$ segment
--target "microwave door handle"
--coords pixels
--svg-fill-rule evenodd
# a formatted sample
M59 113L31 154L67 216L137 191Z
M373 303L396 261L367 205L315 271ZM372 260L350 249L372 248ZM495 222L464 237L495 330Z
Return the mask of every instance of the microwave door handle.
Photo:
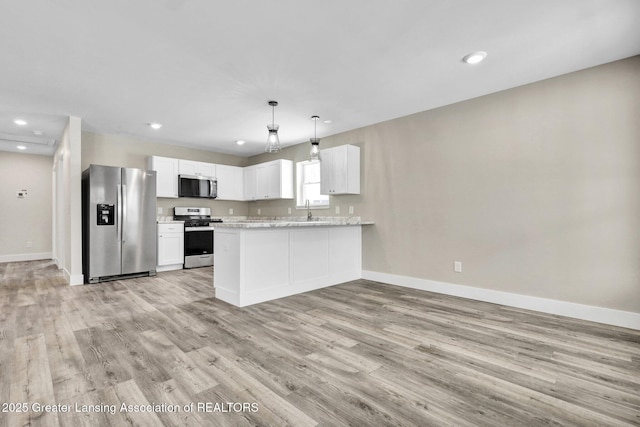
M209 198L213 198L214 188L214 180L212 179L209 180L210 189L209 194Z

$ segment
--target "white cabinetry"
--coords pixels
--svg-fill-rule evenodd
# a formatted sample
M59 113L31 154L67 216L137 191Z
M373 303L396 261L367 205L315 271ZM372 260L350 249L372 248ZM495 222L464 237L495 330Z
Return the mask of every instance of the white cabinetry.
M157 255L157 271L165 271L182 269L184 261L184 224L180 223L171 223L169 224L158 224Z
M257 199L257 192L256 183L257 179L256 174L257 166L249 166L243 168L244 190L244 200L253 201Z
M245 168L245 186L245 200L285 199L293 199L293 162L289 160L282 160L282 159L251 166Z
M214 253L215 258L214 281L216 298L240 307L284 297L362 278L361 246L362 242L361 226L349 226L262 228L216 228Z
M179 174L197 176L202 176L207 177L216 178L216 165L214 164L194 161L186 160L179 160Z
M171 158L153 156L149 158L148 167L151 170L156 171L156 196L164 198L178 198L178 188L179 160Z
M217 199L222 200L244 200L244 177L243 168L239 167L218 164L216 167L217 191Z
M360 148L352 145L345 145L337 147L321 150L321 194L335 195L342 194L360 194Z

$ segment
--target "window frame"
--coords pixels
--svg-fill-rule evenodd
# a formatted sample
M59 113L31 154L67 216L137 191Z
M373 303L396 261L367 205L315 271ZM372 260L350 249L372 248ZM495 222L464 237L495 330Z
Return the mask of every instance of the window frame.
M319 169L318 174L320 180L316 182L306 183L304 181L304 167L313 164L317 164L320 169L320 162L306 160L302 161L296 162L296 209L306 209L306 200L302 199L304 192L303 186L306 184L314 184L321 185L321 173ZM329 195L320 195L326 197L326 202L320 203L310 203L310 208L315 209L330 209L330 200Z

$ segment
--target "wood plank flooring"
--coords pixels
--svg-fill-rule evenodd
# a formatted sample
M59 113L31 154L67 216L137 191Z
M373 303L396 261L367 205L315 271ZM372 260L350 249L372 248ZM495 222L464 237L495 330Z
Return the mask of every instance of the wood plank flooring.
M157 277L125 280L96 285L69 287L50 260L0 264L0 405L0 427L31 425L56 426L210 426L271 426L617 426L640 425L640 331L631 330L361 280L241 309L214 299L211 268L159 273ZM122 405L157 405L150 411L121 411ZM40 408L36 405L57 405L62 412Z

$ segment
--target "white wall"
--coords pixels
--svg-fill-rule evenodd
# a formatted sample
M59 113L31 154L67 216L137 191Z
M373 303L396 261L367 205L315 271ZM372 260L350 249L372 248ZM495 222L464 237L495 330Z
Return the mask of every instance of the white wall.
M640 55L635 57L324 138L320 148L349 144L362 147L362 194L357 196L332 196L330 214L339 205L343 214L353 205L357 214L375 220L375 226L363 228L363 270L410 282L411 278L509 294L602 308L640 315ZM250 204L249 215L255 215L258 208L267 216L283 216L294 201L269 201ZM283 150L282 156L299 162L308 156L308 143ZM453 261L463 261L463 273L454 273ZM252 164L269 159L269 154L250 158Z
M0 152L0 262L20 261L42 259L50 259L52 255L51 234L51 187L52 183L51 166L51 157L46 156L6 152ZM17 192L27 189L26 198L17 198ZM30 248L27 242L31 242Z
M54 235L56 239L53 243L59 268L64 270L65 276L71 285L83 284L82 263L81 173L81 118L70 116L53 159L55 171L55 191L53 208L56 214L55 228Z

